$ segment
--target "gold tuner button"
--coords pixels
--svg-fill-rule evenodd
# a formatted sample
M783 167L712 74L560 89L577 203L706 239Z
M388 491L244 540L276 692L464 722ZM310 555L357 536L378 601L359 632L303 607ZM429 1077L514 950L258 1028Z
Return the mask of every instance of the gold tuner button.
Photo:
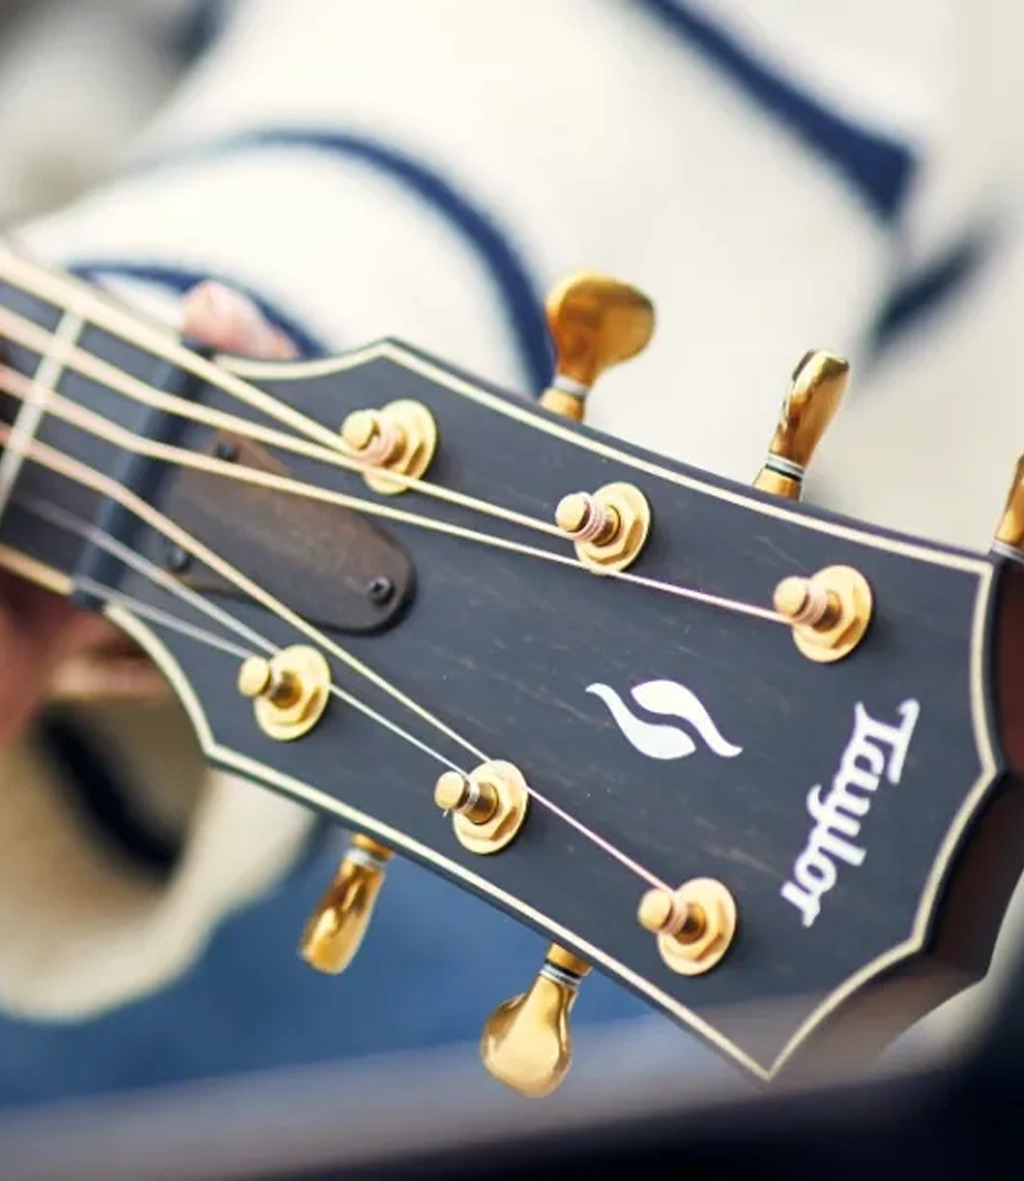
M773 603L776 612L791 625L794 643L805 656L817 662L833 662L843 658L855 649L866 633L873 611L873 598L870 587L863 575L851 567L833 566L821 570L810 578L786 577L775 588Z
M257 723L268 736L284 741L297 738L308 732L320 720L330 696L331 678L330 668L325 658L315 649L305 646L293 646L277 652L270 660L256 656L247 658L238 669L237 688L242 696L252 700Z
M990 549L993 555L1010 559L1024 564L1024 455L1017 462L1005 503L1003 512Z
M406 490L410 481L421 478L428 469L437 449L438 437L436 423L430 411L421 403L410 400L399 400L386 405L379 410L365 409L354 411L345 418L341 428L342 440L353 456L364 464L363 479L373 490L386 494L396 494Z
M317 971L328 974L339 974L347 968L355 956L367 931L376 900L384 881L386 864L393 856L392 851L367 836L355 835L330 885L305 925L300 944L300 956Z
M607 573L625 569L639 557L648 538L651 524L650 506L643 494L634 485L613 482L598 489L594 493L578 492L568 494L559 501L555 511L555 523L567 539L572 541L580 562L596 573Z
M689 976L704 974L716 966L727 952L735 936L737 923L737 913L734 899L726 887L714 879L702 878L686 882L674 891L655 889L648 891L641 900L638 910L638 920L641 926L657 935L658 950L663 960L672 971Z
M548 950L544 964L529 991L499 1005L486 1021L481 1042L481 1055L484 1066L493 1077L525 1097L542 1097L556 1089L569 1071L572 1059L569 1019L580 981L590 970L589 964L570 952L552 943Z
M775 432L764 464L754 481L755 488L797 501L802 492L804 474L824 433L839 407L848 382L849 366L846 360L825 351L811 351L806 354L794 370L791 387L783 402Z
M298 699L301 689L293 672L280 666L276 667L263 657L254 656L245 660L240 668L238 676L238 689L242 696L251 699L265 699L282 708L290 706Z
M586 396L592 386L604 371L637 355L650 341L654 327L654 308L648 297L636 288L606 275L582 272L568 276L551 290L545 302L546 317L556 356L555 374L551 386L541 394L540 402L546 409L576 421L583 421Z
M504 848L515 838L525 821L529 800L529 789L520 771L511 763L493 760L482 764L467 776L454 772L445 772L436 782L434 794L435 803L445 815L451 814L455 836L464 847L477 854L495 853Z

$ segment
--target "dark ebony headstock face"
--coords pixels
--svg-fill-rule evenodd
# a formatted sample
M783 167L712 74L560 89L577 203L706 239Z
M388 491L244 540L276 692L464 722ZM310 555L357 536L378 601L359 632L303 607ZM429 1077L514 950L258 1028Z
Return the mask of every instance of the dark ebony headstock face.
M926 953L946 877L1001 771L990 715L987 637L996 579L990 560L899 538L766 496L638 451L478 385L400 346L385 344L343 360L288 367L239 365L246 378L333 430L350 411L409 398L430 409L440 438L428 481L547 523L564 494L623 480L641 491L651 508L650 538L630 573L770 610L779 581L838 565L859 570L874 596L870 627L857 649L834 664L811 661L797 649L790 626L541 557L574 558L572 543L414 491L381 496L354 473L278 452L291 475L396 511L398 519L367 516L386 544L404 552L416 574L407 605L379 630L339 630L328 592L332 565L342 585L348 559L316 547L302 557L303 502L279 493L273 523L292 569L266 576L285 599L290 579L318 586L323 602L305 607L332 640L383 680L375 683L326 652L336 683L421 744L415 744L338 699L300 740L280 743L260 732L251 703L235 691L238 659L146 622L163 646L156 656L181 689L212 760L247 773L428 865L540 929L697 1030L761 1075L777 1068L850 991L908 957ZM735 939L714 969L692 977L670 970L636 910L649 885L623 858L672 887L696 878L714 878L732 894L738 917ZM516 839L492 856L464 849L433 800L434 784L448 764L470 772L482 758L509 760L557 812L533 798ZM299 642L295 629L239 596L211 597L278 645ZM218 539L218 553L258 582L266 570L264 541ZM168 608L167 594L128 571L119 586L129 594ZM406 520L407 514L512 544L507 549ZM209 446L210 430L193 426L178 441L198 451ZM205 403L248 415L232 397L206 387ZM173 506L180 474L162 481L157 504ZM165 542L153 535L141 550L165 565ZM380 686L397 688L412 709Z
M938 994L982 965L1017 856L998 837L1008 796L993 702L993 623L1006 571L991 559L905 538L716 478L621 443L482 385L398 344L384 343L338 360L291 365L224 361L233 378L188 377L92 324L79 337L90 354L197 407L200 423L139 406L69 368L57 388L72 402L149 441L204 457L201 470L150 450L143 464L56 414L41 425L39 442L129 488L163 519L110 501L111 489L28 471L5 521L4 543L91 587L116 588L111 614L146 646L179 691L210 760L251 777L421 862L533 926L692 1028L756 1074L767 1077L815 1040L847 1002L870 999L884 982L928 968ZM422 484L399 491L329 458L347 415L410 401L436 425L436 451L411 465ZM511 763L529 787L525 818L499 850L467 848L434 800L438 777L492 760ZM565 494L624 484L649 510L627 569L591 570L553 521ZM838 568L854 572L863 614L842 659L813 660L796 641L779 584ZM269 730L260 670L245 682L255 703L237 688L243 660L299 644L320 653L336 691L320 693L308 724ZM638 922L638 906L650 889L711 880L719 895L697 894L698 907L726 898L728 927L696 968ZM37 513L41 499L107 529L143 562L129 565ZM989 873L992 905L972 910L971 891ZM32 373L36 354L13 349L7 363ZM276 446L268 431L284 432L306 448ZM291 710L284 680L273 689ZM282 404L305 417L283 421Z

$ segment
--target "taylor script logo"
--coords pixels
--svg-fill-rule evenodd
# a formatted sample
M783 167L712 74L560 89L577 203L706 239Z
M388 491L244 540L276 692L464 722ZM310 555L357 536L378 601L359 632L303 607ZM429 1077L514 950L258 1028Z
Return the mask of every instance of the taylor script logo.
M723 758L732 758L742 753L742 748L727 741L718 729L704 705L692 691L677 682L661 679L641 683L630 690L635 703L648 712L673 717L690 727L713 754ZM625 737L635 749L649 758L661 760L679 759L693 754L698 748L689 731L680 724L655 723L642 720L633 713L617 692L605 684L595 683L588 686L586 691L601 698Z
M791 877L781 888L782 897L800 912L803 927L811 927L820 913L822 898L837 884L837 861L854 867L862 865L867 849L856 842L864 818L870 809L883 777L893 786L900 783L908 748L920 713L920 702L910 698L898 707L899 724L893 725L872 718L861 703L855 704L853 733L843 753L838 771L828 792L823 796L821 784L812 787L807 797L807 809L814 823L805 846L793 865Z

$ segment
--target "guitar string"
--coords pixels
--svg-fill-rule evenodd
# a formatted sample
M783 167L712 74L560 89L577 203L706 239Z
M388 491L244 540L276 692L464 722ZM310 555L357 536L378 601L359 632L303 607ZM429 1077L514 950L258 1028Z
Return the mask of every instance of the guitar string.
M374 469L372 465L357 457L217 409L169 393L149 384L77 345L67 352L64 367L100 382L123 396L182 418L232 432L358 474ZM461 507L560 538L564 535L556 524L414 477L389 471L389 478L407 490L415 490ZM0 337L45 356L55 335L15 313L0 306ZM339 434L335 445L347 448Z
M140 600L86 576L75 579L78 586L108 605L123 606L134 615L185 636L197 642L220 650L240 660L246 660L255 653L245 648Z
M33 496L17 496L14 501L20 508L56 527L72 533L100 548L165 591L249 642L253 647L273 654L281 648L259 632L208 600L192 588L178 581L159 566L118 541L115 537L55 504ZM338 685L332 683L330 687L332 694L449 768L465 775L464 769ZM89 584L95 581L79 575L74 581L92 594ZM250 655L250 651L236 648L242 659ZM188 625L179 620L179 630Z
M46 270L5 248L0 247L0 270L26 290L55 305L74 312L96 326L177 366L247 405L291 427L300 434L319 441L333 454L341 453L345 447L340 435L270 394L184 346L163 327L132 314L90 285ZM791 619L766 608L731 600L622 571L604 571L602 575L729 609L790 627ZM503 516L513 512L426 481L410 482L408 476L400 479L423 493L444 498L460 497L464 505L474 500L477 510ZM520 524L563 538L562 531L548 522L514 513ZM535 550L535 555L576 566L592 574L584 564ZM23 328L40 329L44 339L51 334L19 316ZM363 472L370 466L361 461L356 469ZM389 478L399 479L398 473L388 473ZM3 308L3 315L15 315Z
M253 408L336 451L343 446L338 434L270 394L234 375L179 342L165 327L124 309L94 287L68 276L47 271L0 244L0 273L19 285L22 291L33 294L61 309L69 310L120 339L139 347L220 389Z
M42 443L35 441L29 447L27 458L75 482L93 488L121 504L156 530L212 567L267 608L301 630L344 661L366 669L376 683L409 708L466 748L484 763L488 758L425 710L351 656L281 604L278 612L273 606L277 601L189 535L122 486ZM662 879L538 790L528 784L528 792L532 798L641 879L658 889L671 889ZM195 597L194 607L205 611L207 607L226 620L232 617L173 579L141 555L136 554L108 535L79 520L81 525L103 538L102 547L140 572L152 576L151 572L159 572L158 584ZM464 770L409 735L414 744L439 758L441 762L464 776ZM5 441L11 429L0 424L0 443ZM370 711L347 693L344 698L366 712ZM405 736L401 728L384 720L387 727Z
M340 445L340 437L318 423L183 346L167 334L166 329L152 325L124 311L86 284L48 272L7 249L0 251L0 270L21 287L84 318L124 340L144 348L241 400L247 404L336 450ZM654 885L664 888L664 884L601 838L597 838L599 844ZM633 576L631 580L651 588L672 592L672 585ZM545 801L534 792L535 796L585 833L586 829L550 801ZM44 444L32 443L30 452L37 463L41 450L49 450ZM396 697L418 712L419 708L391 686ZM303 620L289 611L288 615L298 624L304 624ZM773 613L763 612L766 618L782 621ZM619 578L628 572L615 572ZM137 504L148 509L143 501Z
M57 473L107 497L139 518L156 531L208 566L256 602L332 654L344 664L482 761L487 761L478 749L376 672L212 550L132 491L108 476L42 442L34 440L30 454L33 459ZM0 423L0 443L5 443L12 429Z
M241 464L219 459L146 438L77 403L54 391L50 391L47 403L49 413L87 432L135 453L177 465L327 503L535 558L594 574L577 559L403 510ZM625 571L613 571L601 577L610 577L670 595L766 621L790 625L792 621L769 608ZM33 382L26 375L0 364L0 390L24 401Z

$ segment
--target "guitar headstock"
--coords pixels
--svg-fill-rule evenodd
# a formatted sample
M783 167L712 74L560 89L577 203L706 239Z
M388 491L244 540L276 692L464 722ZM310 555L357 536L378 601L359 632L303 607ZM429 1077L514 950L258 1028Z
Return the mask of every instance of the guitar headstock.
M321 970L340 971L356 952L391 853L410 856L546 934L554 944L533 988L495 1011L482 1045L491 1071L530 1095L550 1091L569 1065L565 1016L590 965L611 975L762 1078L828 1045L845 1012L868 1009L878 1030L905 1023L983 970L1020 857L1005 828L1016 803L1010 770L1024 762L1005 691L1024 664L1010 638L1024 609L1020 569L1022 483L1015 482L994 555L974 554L835 516L799 502L803 472L839 404L848 373L841 358L812 352L796 368L763 468L747 488L606 437L579 422L587 389L604 368L642 349L654 325L649 302L629 287L589 275L562 286L549 305L560 370L538 405L509 396L395 341L316 363L202 362L193 399L205 418L177 428L174 445L204 462L166 467L151 496L160 520L144 518L130 545L142 564L120 569L108 612L145 645L179 691L210 759L279 790L360 834L304 934L304 955ZM299 445L274 443L283 425Z

